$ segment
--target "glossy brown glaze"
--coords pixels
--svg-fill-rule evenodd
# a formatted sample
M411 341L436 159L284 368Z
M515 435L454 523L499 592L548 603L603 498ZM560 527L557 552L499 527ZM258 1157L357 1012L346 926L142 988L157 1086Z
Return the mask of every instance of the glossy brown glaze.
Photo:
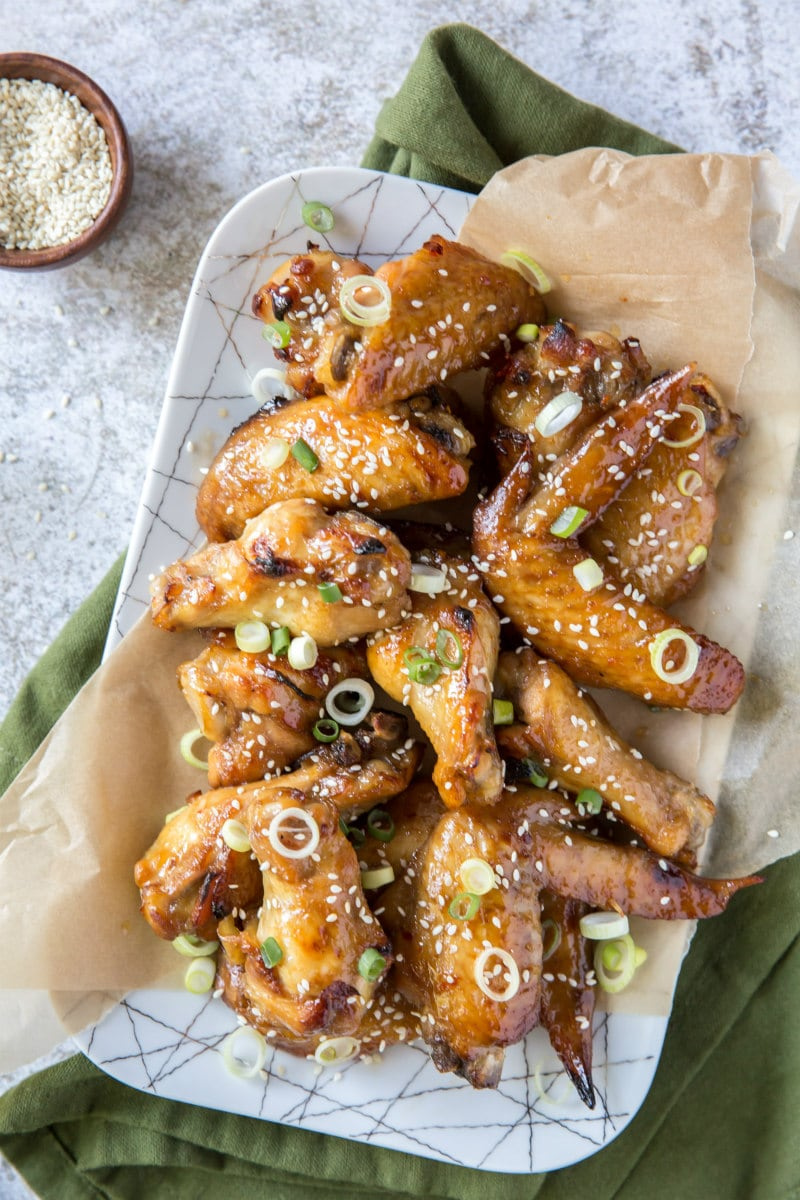
M587 982L592 968L592 955L587 941L580 933L579 920L590 909L581 902L558 896L544 889L540 894L543 945L546 951L555 942L555 949L543 960L540 1008L540 1021L547 1031L550 1042L584 1103L591 1109L596 1101L592 1080L592 1063L593 1039L592 1020L595 1006L596 986Z

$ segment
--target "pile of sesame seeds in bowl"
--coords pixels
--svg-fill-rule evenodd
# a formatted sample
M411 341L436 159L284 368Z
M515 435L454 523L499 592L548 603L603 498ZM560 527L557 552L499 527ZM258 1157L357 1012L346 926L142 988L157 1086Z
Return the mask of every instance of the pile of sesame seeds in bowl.
M755 879L706 879L694 872L715 806L693 783L657 768L621 738L585 687L615 687L652 706L726 712L741 694L744 672L733 654L665 611L702 576L716 516L715 491L742 429L711 381L690 365L656 378L638 340L582 333L567 320L547 317L547 274L526 252L511 250L500 264L436 235L414 253L377 269L313 245L277 269L252 301L279 364L276 393L229 437L209 468L197 498L197 517L209 544L153 579L151 617L163 631L203 630L206 648L179 668L178 682L196 721L181 750L209 781L169 817L134 869L146 921L189 959L186 987L223 998L246 1028L225 1058L234 1073L253 1076L263 1066L267 1044L309 1058L322 1068L380 1053L393 1042L421 1039L439 1070L456 1072L476 1087L498 1087L506 1049L541 1023L584 1104L593 1107L592 1028L597 995L630 986L645 957L629 929L630 915L657 921L714 916ZM465 412L452 377L486 367L484 422ZM461 497L459 526L425 523L413 509ZM332 231L336 214L314 201L301 214L315 234ZM477 465L470 456L480 440L492 446L497 463ZM193 751L202 736L212 744L206 760Z

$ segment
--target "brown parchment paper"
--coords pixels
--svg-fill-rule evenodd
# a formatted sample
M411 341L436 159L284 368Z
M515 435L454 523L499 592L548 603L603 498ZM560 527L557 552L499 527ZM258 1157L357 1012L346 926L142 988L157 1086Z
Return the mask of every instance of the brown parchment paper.
M699 782L721 805L704 868L707 874L744 873L800 848L800 827L793 804L797 710L797 541L783 541L800 429L798 307L800 260L797 187L771 156L682 155L635 159L610 150L586 150L555 159L528 159L497 175L478 199L461 237L493 257L515 246L539 258L555 282L550 308L583 326L637 336L658 369L696 359L748 419L749 428L726 478L720 499L722 514L704 582L681 608L681 616L733 649L748 665L758 633L754 668L743 700L727 718L652 712L636 701L604 692L597 697L613 721L653 760ZM1 934L4 948L0 1002L0 1071L32 1059L57 1041L58 1021L73 1032L97 1018L121 992L134 987L179 985L182 963L140 918L131 867L157 834L165 815L206 782L202 773L184 763L175 748L191 717L175 683L175 667L200 649L197 635L157 632L144 617L85 687L0 801ZM685 922L635 922L634 935L650 951L648 960L615 1008L666 1015L690 930ZM770 564L777 551L780 561L768 589Z

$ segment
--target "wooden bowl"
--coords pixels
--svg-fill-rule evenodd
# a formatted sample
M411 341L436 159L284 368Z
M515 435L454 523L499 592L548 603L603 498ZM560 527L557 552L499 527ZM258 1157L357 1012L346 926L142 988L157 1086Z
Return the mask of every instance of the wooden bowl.
M85 74L67 63L40 53L0 53L0 78L40 80L54 84L66 92L74 94L85 108L92 114L104 131L109 148L112 168L112 181L106 205L91 225L72 241L56 246L35 250L9 249L0 245L0 267L12 269L52 269L74 261L91 251L109 235L120 219L129 198L133 176L133 161L127 133L117 110L105 92Z

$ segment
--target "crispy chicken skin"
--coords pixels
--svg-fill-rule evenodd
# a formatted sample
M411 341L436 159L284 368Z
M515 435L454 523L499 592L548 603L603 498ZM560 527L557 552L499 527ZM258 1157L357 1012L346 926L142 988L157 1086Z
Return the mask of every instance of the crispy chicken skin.
M540 1021L548 1033L549 1040L582 1100L590 1109L594 1108L596 1099L592 1082L592 1021L595 1005L596 987L587 982L592 968L592 958L588 941L580 934L579 919L590 910L583 903L543 890L539 895L542 923L542 936L545 953L555 940L556 946L543 962L540 1007Z
M500 693L511 699L522 723L497 730L501 752L517 759L531 757L542 765L550 779L575 794L584 788L595 788L619 816L656 852L674 858L686 850L692 859L704 839L715 812L712 802L692 785L666 770L659 770L631 748L611 726L596 703L580 689L557 664L540 658L530 648L500 656L497 679Z
M446 805L452 809L469 800L492 804L502 791L502 768L495 741L492 714L492 686L499 646L499 619L471 566L432 549L419 558L448 572L449 588L433 596L411 592L411 615L392 628L375 635L368 643L367 662L374 679L392 698L409 706L438 756L432 776ZM451 633L443 654L458 666L444 667L435 683L413 682L407 657L417 647L434 656L440 630Z
M359 1025L366 1004L374 995L392 959L391 945L370 910L361 887L360 869L354 850L340 829L338 809L329 800L309 800L284 781L284 785L254 799L246 811L246 822L263 881L263 900L258 917L249 919L243 928L221 931L223 958L217 979L227 1001L250 1021L254 1016L289 1041L325 1031L331 1035L351 1034ZM267 832L282 809L299 808L315 821L320 834L314 857L287 857L276 849ZM309 836L307 827L289 815L276 839L290 850L297 850ZM380 976L370 982L359 973L360 957L369 949L379 952L385 964ZM269 938L274 938L283 954L276 966L268 967L258 948Z
M606 566L599 585L584 591L573 570L588 557L573 538L565 539L550 534L550 527L565 507L578 506L587 510L584 527L608 507L627 478L643 463L678 401L691 366L656 381L623 408L613 409L595 425L587 428L572 448L554 464L544 485L536 481L532 451L527 449L507 477L475 511L473 542L487 587L499 607L537 650L560 663L579 684L620 688L656 705L706 712L726 712L740 695L745 680L742 666L730 652L675 620L628 584L622 585ZM649 646L660 632L677 627L697 644L700 656L694 673L682 684L659 678L653 667ZM665 660L681 666L683 646L667 649Z
M255 619L287 626L293 636L306 632L322 646L336 645L397 623L408 607L406 588L411 576L409 555L391 532L366 516L352 512L329 513L313 500L296 499L274 504L246 524L242 537L234 541L209 545L185 561L177 561L152 583L152 614L155 625L170 630L198 627L232 627L242 620ZM325 583L337 583L343 599L326 603L318 588Z
M323 269L314 262L311 275L319 275L321 299L306 307L311 316L296 329L297 309L284 309L283 319L293 331L288 347L277 354L291 364L289 382L307 396L322 391L350 410L364 411L405 399L462 370L483 365L492 351L521 323L541 322L545 312L542 300L518 272L489 261L467 247L435 235L408 258L383 264L375 273L391 290L391 312L385 322L367 327L354 326L340 316L338 323L329 314L338 308L338 295L345 267L331 276L329 289L323 286ZM273 320L275 290L270 283L257 295L256 312L267 320ZM325 311L316 336L306 337L306 325L315 325L314 304ZM289 275L303 271L308 255L292 261L288 268ZM306 378L309 370L313 373L313 384ZM302 371L302 387L295 379ZM266 304L266 290L272 299Z
M312 732L330 688L343 679L367 676L364 650L348 646L321 650L314 667L303 670L292 669L285 654L278 658L270 652L250 653L238 650L232 633L218 630L213 643L193 660L178 667L178 682L204 736L214 743L208 755L210 785L215 788L259 780L269 772L279 771L319 744Z
M378 512L459 495L468 486L469 454L475 441L457 416L457 398L449 389L430 387L426 392L389 406L354 415L324 396L294 403L278 399L267 404L235 430L217 455L201 485L197 502L197 521L212 542L240 537L247 521L274 502L307 496L332 509L355 507ZM262 457L267 439L281 438L291 446L301 438L315 453L320 464L310 473L291 454L279 469L266 466Z

